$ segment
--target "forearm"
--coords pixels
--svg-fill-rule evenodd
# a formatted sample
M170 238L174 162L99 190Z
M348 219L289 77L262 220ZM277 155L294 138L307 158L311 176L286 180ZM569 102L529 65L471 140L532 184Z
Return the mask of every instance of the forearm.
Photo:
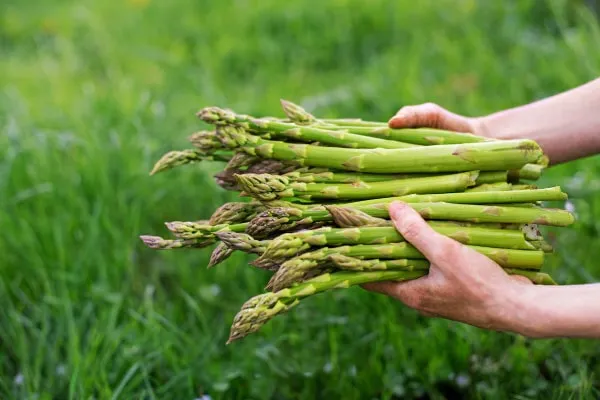
M500 139L529 138L538 142L550 159L551 164L555 164L577 159L600 153L600 78L566 92L530 104L499 112L476 119L476 133L489 137Z
M507 304L508 308L500 318L501 322L498 324L505 330L515 332L529 337L540 338L564 337L575 338L600 338L600 284L588 284L586 285L552 286L527 286L517 289L519 291L513 294Z

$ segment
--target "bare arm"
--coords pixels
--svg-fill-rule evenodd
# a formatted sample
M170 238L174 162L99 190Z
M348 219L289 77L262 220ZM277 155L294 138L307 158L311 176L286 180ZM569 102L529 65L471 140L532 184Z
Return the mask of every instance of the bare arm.
M589 284L585 285L553 286L532 286L518 296L516 305L523 309L502 323L510 329L527 336L540 338L549 337L594 338L600 338L600 284Z
M449 319L488 329L513 332L535 338L560 337L600 338L600 284L561 286L536 286L523 277L507 275L501 267L487 257L435 231L408 205L397 202L390 205L390 215L400 233L426 256L431 265L427 276L413 281L403 282L382 282L366 285L365 288L392 296L426 315Z
M470 132L478 135L500 139L528 138L537 141L553 164L569 161L600 153L600 77L584 85L542 100L518 107L475 118L468 118L450 112L432 103L415 106L404 107L389 122L390 126L395 128L410 127L430 127Z

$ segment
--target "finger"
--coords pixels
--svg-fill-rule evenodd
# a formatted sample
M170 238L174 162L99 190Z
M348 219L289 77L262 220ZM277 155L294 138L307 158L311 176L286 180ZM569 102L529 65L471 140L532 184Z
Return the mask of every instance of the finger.
M522 284L528 284L533 285L533 282L528 278L524 276L518 275L509 275L510 278L517 283Z
M441 248L446 248L457 245L453 240L436 232L413 208L406 204L398 201L390 203L389 210L390 217L396 228L406 241L410 243L420 251L430 261L435 262Z
M426 276L414 280L401 282L385 281L369 283L360 285L366 290L386 295L394 298L400 301L409 307L419 310L419 306L422 302L423 295L427 290L427 286L430 284L430 280Z
M411 106L406 106L402 108L389 120L388 125L392 128L412 128L425 127L450 130L460 132L472 132L473 128L470 123L470 119L451 112L433 103L426 103L421 105Z
M405 106L398 111L395 116L391 118L388 124L391 128L397 128L432 127L436 127L438 123L439 111L434 104L423 104L422 105L410 106Z
M391 281L382 281L380 282L375 282L362 284L361 287L366 290L386 295L391 296L394 291L394 286L398 283Z

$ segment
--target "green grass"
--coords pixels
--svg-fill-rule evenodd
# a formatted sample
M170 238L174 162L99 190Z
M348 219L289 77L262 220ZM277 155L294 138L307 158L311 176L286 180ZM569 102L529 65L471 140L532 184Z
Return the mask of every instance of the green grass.
M204 126L193 115L201 106L218 105L260 115L281 115L278 98L291 99L319 115L387 120L401 105L432 101L466 115L478 115L529 102L578 85L600 75L600 27L580 1L477 2L473 0L370 1L352 0L258 1L136 0L28 1L6 0L0 6L0 250L0 399L193 399L207 393L213 399L291 399L498 398L527 399L598 398L600 394L600 342L579 340L527 340L518 336L489 332L447 321L426 319L389 299L356 288L317 296L239 343L224 346L231 320L244 300L261 291L268 275L245 265L247 258L236 254L217 269L205 269L210 251L155 252L143 247L137 235L164 233L163 221L206 218L214 208L233 196L218 189L210 177L216 165L198 165L148 177L152 164L167 150L186 147L188 135ZM562 186L570 195L579 220L573 227L548 231L558 250L545 266L562 284L599 281L600 159L596 157L549 169L540 184Z

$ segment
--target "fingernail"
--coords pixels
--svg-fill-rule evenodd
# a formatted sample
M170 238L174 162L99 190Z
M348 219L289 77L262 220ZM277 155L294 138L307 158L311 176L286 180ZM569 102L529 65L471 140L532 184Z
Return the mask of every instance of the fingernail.
M391 118L388 122L388 126L393 128L402 126L402 122L403 116L396 114L395 116Z

